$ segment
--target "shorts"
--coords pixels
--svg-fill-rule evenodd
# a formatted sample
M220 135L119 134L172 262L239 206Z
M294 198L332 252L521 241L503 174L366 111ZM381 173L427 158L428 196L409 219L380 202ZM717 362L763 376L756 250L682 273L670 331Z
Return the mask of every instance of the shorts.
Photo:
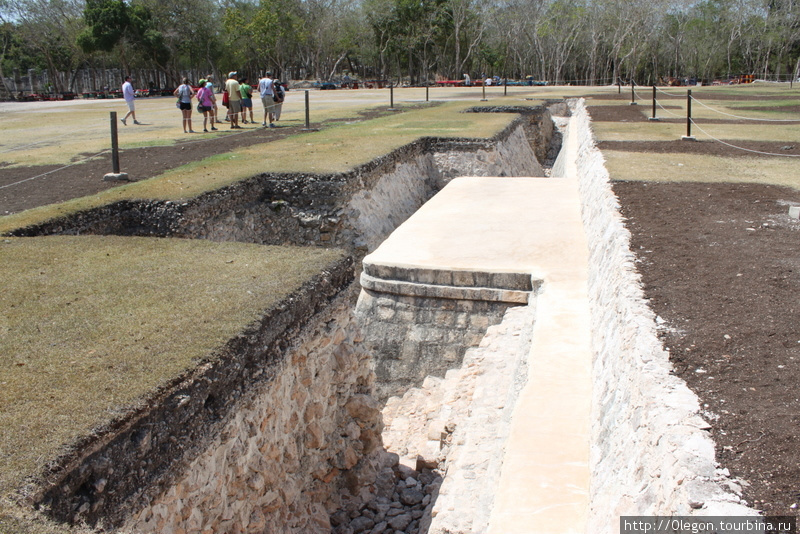
M262 96L261 98L264 109L271 110L275 104L273 99L273 95L268 95L266 96Z
M241 112L241 100L230 100L229 103L229 109L231 113L237 113Z
M192 108L191 102L180 102L179 109L184 110L191 110Z
M129 111L133 112L134 110L135 112L135 101L133 100L127 101L126 99L126 101Z
M243 98L241 102L242 109L243 108L251 108L253 107L251 98Z
M211 106L204 106L200 105L199 107L198 105L198 111L203 112L208 112L212 110L214 108Z

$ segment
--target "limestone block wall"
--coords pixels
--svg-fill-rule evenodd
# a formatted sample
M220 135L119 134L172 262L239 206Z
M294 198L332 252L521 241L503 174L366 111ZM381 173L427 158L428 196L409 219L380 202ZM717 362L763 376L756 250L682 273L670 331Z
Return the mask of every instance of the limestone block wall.
M367 501L370 497L369 487L381 465L383 452L381 438L382 425L379 406L369 395L373 382L368 353L363 348L362 337L352 315L352 292L320 315L273 368L265 371L274 375L240 402L240 407L210 445L187 465L172 486L135 514L121 530L138 533L221 533L330 534L329 515L341 505L343 498Z
M459 176L545 176L544 170L533 149L522 125L514 129L505 142L499 143L494 150L487 150L483 149L468 153L442 152L434 154L434 159L441 175L439 190L452 179ZM552 133L552 124L547 113L546 120L540 121L538 129Z
M365 337L375 355L374 367L377 378L375 394L380 399L401 394L410 387L419 386L427 376L443 377L448 370L460 366L466 349L479 344L489 326L500 323L507 308L520 304L460 299L443 299L381 293L362 289L356 309Z
M502 465L505 443L509 433L511 417L520 391L526 380L535 312L535 298L530 305L508 308L499 324L489 327L478 346L467 349L462 364L447 371L443 378L427 377L420 387L407 389L402 396L389 398L383 410L384 424L384 446L401 456L401 462L408 464L436 465L446 474L436 495L435 503L421 521L421 532L436 534L486 532Z
M409 161L398 163L392 171L382 174L371 188L359 190L350 198L345 207L341 210L342 216L347 218L352 226L352 241L356 247L365 251L375 249L381 241L411 215L440 189L440 168L436 163L434 155L422 152Z
M716 462L714 444L705 429L709 426L701 419L699 400L682 380L671 374L668 355L658 340L654 315L644 302L642 286L634 265L634 257L629 248L630 236L619 213L618 202L611 189L603 158L593 141L589 115L582 101L571 101L572 117L567 128L577 128L577 146L565 146L562 155L572 151L576 155L582 201L582 216L590 247L590 291L593 337L593 421L592 426L590 531L601 533L618 531L620 515L751 515L756 513L742 504L738 486ZM556 162L554 174L563 169L563 162Z

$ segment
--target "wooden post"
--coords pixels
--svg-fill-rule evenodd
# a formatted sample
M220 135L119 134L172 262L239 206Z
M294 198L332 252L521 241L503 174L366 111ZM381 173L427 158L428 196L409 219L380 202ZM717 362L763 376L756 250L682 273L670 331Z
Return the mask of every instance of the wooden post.
M309 91L305 89L305 129L308 130L310 129L310 124L309 95Z
M507 83L508 79L506 77L504 80L504 96L507 96L507 87L508 87Z
M114 174L120 174L119 149L118 139L117 120L117 113L111 110L110 115L111 136L112 154L112 169Z
M686 135L681 138L684 140L697 140L692 136L691 129L691 119L692 97L692 91L688 89L687 96L687 131Z
M129 177L127 173L123 173L120 171L119 150L117 120L117 113L114 111L110 111L111 143L112 148L111 152L112 166L113 172L105 174L103 178L104 181L129 181Z
M657 121L659 120L656 115L656 107L657 103L656 92L656 87L654 84L652 87L652 116L648 119L652 121Z

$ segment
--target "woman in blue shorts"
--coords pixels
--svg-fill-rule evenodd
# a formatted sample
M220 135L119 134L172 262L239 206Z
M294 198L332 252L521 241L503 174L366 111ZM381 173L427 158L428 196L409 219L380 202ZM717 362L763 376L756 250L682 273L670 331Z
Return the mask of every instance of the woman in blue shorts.
M241 108L242 106L241 115L243 124L248 124L247 117L247 113L249 109L250 123L254 122L253 114L252 93L252 87L248 84L248 80L245 76L240 82Z

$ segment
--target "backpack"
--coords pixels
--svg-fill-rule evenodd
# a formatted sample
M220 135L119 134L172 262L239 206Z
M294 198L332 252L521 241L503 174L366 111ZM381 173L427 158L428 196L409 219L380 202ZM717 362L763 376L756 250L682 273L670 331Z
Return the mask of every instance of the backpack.
M281 85L282 84L274 84L273 89L273 98L274 102L278 103L282 103L285 97L285 93Z

